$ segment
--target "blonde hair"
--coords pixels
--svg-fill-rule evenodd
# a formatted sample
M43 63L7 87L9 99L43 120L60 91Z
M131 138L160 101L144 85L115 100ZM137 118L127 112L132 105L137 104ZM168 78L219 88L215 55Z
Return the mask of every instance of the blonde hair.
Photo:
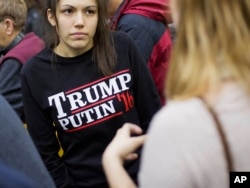
M173 0L176 5L179 15L177 38L172 56L166 84L166 94L169 99L184 99L197 96L201 96L209 90L217 88L222 79L232 78L239 83L250 93L250 6L250 0Z
M27 8L26 4L24 0L0 0L0 21L2 21L7 18L12 19L14 23L14 27L18 29L22 29L25 25L26 20L27 16Z

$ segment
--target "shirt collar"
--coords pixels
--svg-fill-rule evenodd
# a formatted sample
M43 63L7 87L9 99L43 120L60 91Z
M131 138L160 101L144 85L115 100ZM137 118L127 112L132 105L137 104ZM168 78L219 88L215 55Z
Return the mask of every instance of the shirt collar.
M23 39L24 35L21 31L10 44L5 48L0 49L0 57L1 57L8 53L8 51L9 51L13 48Z

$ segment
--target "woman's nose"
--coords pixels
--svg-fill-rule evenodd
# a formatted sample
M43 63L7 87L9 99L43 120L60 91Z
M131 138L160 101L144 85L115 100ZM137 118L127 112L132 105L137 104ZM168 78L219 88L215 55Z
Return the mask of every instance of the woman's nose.
M79 27L80 26L84 26L85 24L85 19L83 13L77 13L75 19L75 25Z

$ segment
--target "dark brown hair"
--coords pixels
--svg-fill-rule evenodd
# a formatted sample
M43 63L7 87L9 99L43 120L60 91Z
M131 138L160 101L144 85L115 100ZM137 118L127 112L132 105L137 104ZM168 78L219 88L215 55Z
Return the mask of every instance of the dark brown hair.
M107 23L107 6L105 1L103 0L96 0L96 2L98 6L98 20L96 32L93 41L94 39L93 56L93 60L97 65L97 66L101 73L102 73L106 76L111 75L116 65L116 54L114 46L114 43L110 28L109 27ZM46 31L44 32L46 33L44 38L46 46L49 48L54 49L59 43L59 38L55 27L51 26L47 18L47 9L51 9L52 14L56 15L56 9L57 5L60 0L47 0L47 2L44 10L45 22Z

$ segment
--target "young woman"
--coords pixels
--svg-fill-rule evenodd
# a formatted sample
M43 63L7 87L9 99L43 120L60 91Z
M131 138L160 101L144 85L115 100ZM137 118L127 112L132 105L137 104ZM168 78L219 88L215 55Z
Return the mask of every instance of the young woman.
M138 123L145 132L152 116L160 107L160 100L149 72L131 39L122 33L110 33L107 25L105 13L106 9L104 0L47 0L48 37L46 43L47 47L40 53L28 61L22 72L22 81L24 105L28 129L49 171L58 187L108 187L102 168L101 161L102 153L117 131L125 122ZM139 160L126 163L126 169L133 179L136 180ZM61 146L64 154L60 157L58 152Z
M172 7L173 19L177 28L177 38L170 67L166 89L169 103L153 118L142 154L142 161L139 176L139 186L144 188L161 187L187 188L198 187L214 187L225 188L229 187L229 171L250 171L250 149L249 145L250 119L250 43L245 41L250 41L250 0L209 1L203 0L172 0ZM144 142L146 136L130 137L130 134L141 134L143 130L132 124L126 124L118 133L106 150L103 157L104 168L111 187L119 188L123 187L130 188L136 186L124 170L122 164L126 157L133 158L132 151Z

